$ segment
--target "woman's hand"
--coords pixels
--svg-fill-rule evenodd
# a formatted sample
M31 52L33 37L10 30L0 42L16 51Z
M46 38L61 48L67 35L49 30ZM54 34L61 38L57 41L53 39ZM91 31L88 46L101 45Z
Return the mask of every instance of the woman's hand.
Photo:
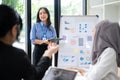
M47 44L49 44L49 41L47 40L43 40L35 39L34 44L39 44L40 45L44 43Z
M48 44L49 44L49 41L47 40L42 40L43 43Z
M43 43L43 41L38 39L35 39L34 44L39 44L39 45Z
M50 58L53 56L51 55L57 53L57 52L59 48L59 45L55 44L57 43L49 42L48 47L48 48L43 55L44 56L46 56Z

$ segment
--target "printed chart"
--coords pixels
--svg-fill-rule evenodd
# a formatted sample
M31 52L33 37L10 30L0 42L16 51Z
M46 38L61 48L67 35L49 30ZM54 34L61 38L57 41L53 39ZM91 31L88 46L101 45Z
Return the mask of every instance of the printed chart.
M63 16L61 17L60 28L60 38L64 38L59 43L61 47L60 48L58 52L58 67L78 67L89 68L89 66L91 63L91 52L93 39L92 36L92 32L95 25L98 21L98 17L96 16Z

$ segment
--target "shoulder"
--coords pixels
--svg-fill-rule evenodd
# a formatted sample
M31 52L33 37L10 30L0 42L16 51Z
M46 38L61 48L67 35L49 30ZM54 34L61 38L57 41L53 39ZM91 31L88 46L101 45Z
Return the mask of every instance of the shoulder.
M116 51L112 48L109 47L105 49L102 53L100 57L104 57L108 58L112 57L110 58L116 58Z
M50 29L54 30L54 27L51 23L50 28Z
M13 47L13 49L14 53L15 53L20 56L26 56L26 52L23 50L19 48Z
M33 23L33 28L35 26L39 26L40 23L38 21L37 23Z
M116 53L116 51L112 48L109 47L107 48L102 52L104 53L108 53L108 52L112 53Z
M20 60L24 62L22 63L26 65L26 63L30 63L30 60L26 52L23 50L19 48L14 47L14 55L16 56L17 60Z

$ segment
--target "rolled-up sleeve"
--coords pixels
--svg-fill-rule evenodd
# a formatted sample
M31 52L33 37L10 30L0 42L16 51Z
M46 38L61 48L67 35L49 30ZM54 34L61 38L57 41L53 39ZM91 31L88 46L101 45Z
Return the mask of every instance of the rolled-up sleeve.
M30 34L30 37L32 44L36 38L36 24L33 24Z
M51 29L53 30L53 38L56 38L57 37L55 28Z

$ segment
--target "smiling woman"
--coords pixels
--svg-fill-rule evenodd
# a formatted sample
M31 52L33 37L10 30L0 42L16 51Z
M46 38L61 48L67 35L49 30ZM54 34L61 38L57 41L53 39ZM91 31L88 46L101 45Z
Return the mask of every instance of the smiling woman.
M33 55L33 64L36 65L37 65L38 62L42 56L44 52L47 48L49 41L48 40L52 38L56 38L56 33L55 28L51 25L52 23L51 22L49 10L45 7L40 7L38 10L37 14L36 23L34 23L32 28L31 31L30 37L31 41L34 46Z
M45 18L48 18L46 16L48 15L44 14L44 11L46 13L44 9L41 10L41 12L39 12L39 14L37 14L40 7L44 7L47 8L49 10L50 20L51 20L52 25L54 27L54 0L31 0L32 1L32 5L31 8L32 8L32 25L34 25L34 23L36 23L36 17L38 17L37 19L39 19L39 17L41 17L41 20L45 20ZM32 57L31 57L31 60L33 64L36 63L34 62L35 60L34 60L35 58L34 57L35 55L33 53L35 45L34 44L32 44L32 48L31 51L32 53L31 54ZM43 32L46 33L47 28L41 28L42 29L42 33L40 33L40 35L43 34ZM46 38L46 35L45 34L43 39L45 39ZM39 41L38 42L40 44ZM33 26L32 26L33 29ZM40 21L38 20L38 21ZM37 14L37 15L36 14ZM38 15L38 16L37 15ZM38 34L39 34L39 33ZM40 36L39 36L40 37ZM38 57L39 57L39 56Z
M32 9L32 23L35 23L36 21L36 14L38 10L40 7L44 7L48 8L49 11L51 16L51 21L54 25L54 0L31 0L32 2L32 7L31 5Z

